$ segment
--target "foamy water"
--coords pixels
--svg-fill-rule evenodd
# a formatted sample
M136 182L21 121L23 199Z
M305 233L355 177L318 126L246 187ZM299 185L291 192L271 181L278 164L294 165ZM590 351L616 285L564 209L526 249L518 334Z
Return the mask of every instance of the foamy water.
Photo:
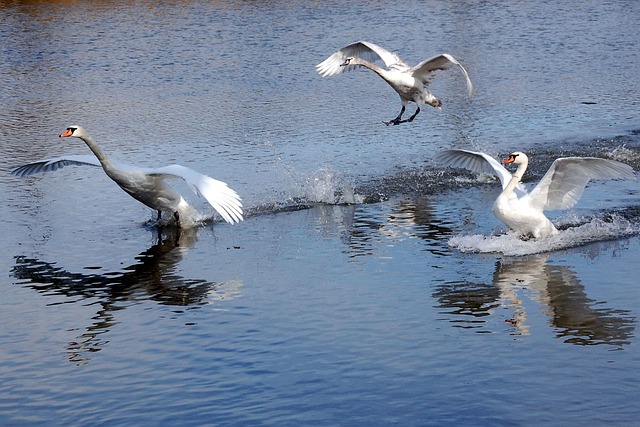
M511 231L500 235L462 235L453 237L448 241L449 246L463 252L494 253L512 256L519 256L535 254L560 250L579 246L595 242L619 239L640 234L640 224L631 222L625 218L614 214L606 220L594 218L583 224L562 229L557 234L542 238L525 240L521 238L519 234Z

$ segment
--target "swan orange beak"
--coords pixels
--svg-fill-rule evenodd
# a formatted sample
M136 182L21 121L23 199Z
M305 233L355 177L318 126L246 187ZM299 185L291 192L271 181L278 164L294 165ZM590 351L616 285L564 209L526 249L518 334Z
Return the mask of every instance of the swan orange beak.
M501 163L506 164L507 164L511 163L515 161L515 156L511 155Z
M61 137L68 137L72 135L74 130L68 129L63 133L58 136Z

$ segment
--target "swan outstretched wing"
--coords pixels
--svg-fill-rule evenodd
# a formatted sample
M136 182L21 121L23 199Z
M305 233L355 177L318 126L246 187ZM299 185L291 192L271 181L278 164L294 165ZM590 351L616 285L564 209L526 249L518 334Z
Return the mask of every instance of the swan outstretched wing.
M536 187L529 194L532 206L545 210L568 209L575 205L582 195L587 183L592 179L635 179L635 174L632 167L623 163L607 159L588 157L557 158Z
M436 159L443 164L452 167L463 168L475 173L479 173L494 174L499 178L503 189L507 186L512 177L511 173L496 160L490 156L484 153L465 150L453 149L455 150L447 150L442 152L437 155Z
M429 79L432 73L437 70L444 70L449 68L454 65L457 65L462 71L465 78L469 96L471 96L473 91L473 86L466 69L450 54L445 53L433 57L423 61L417 65L411 68L410 72L412 76L426 83Z
M16 176L23 177L38 173L54 171L68 165L80 165L101 166L99 161L94 155L68 155L39 161L20 166L10 173Z
M409 66L402 61L399 56L373 43L365 41L359 41L342 48L330 56L322 62L316 65L317 72L323 77L335 75L358 68L358 65L351 65L341 66L347 57L357 57L372 63L381 59L388 68L395 68L401 70L409 69Z
M184 166L178 165L170 165L165 167L150 169L145 169L144 172L150 175L155 175L170 176L182 178L195 193L205 198L210 205L228 222L232 224L243 220L243 214L241 200L237 193L233 190L225 183L202 174Z

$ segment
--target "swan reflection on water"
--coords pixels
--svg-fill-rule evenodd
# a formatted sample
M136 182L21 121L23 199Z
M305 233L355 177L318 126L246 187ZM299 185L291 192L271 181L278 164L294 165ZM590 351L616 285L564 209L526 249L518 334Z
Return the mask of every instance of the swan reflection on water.
M414 198L407 198L394 202L390 207L390 211L374 212L377 207L366 205L360 205L349 210L349 221L343 220L344 230L343 242L347 245L349 257L354 258L374 255L378 247L390 241L398 241L416 238L421 240L425 250L437 256L449 256L447 250L443 248L442 242L452 233L451 222L437 213L435 204L431 198L422 196Z
M540 307L535 313L542 312L548 319L558 338L570 343L582 345L607 344L618 346L628 344L634 332L636 320L631 311L604 307L603 302L591 299L576 273L567 266L553 264L548 261L549 253L516 257L503 257L497 260L492 282L488 283L476 283L460 279L453 280L437 285L433 295L448 320L458 327L471 329L485 333L493 332L488 319L494 319L499 309L507 309L508 313L503 326L514 336L532 335L532 305L528 299ZM342 238L350 258L375 257L381 246L407 239L419 239L421 247L437 259L450 256L441 243L453 235L452 219L446 217L428 197L395 201L388 210L381 210L379 206L359 205L336 210L334 206L322 207L321 222L327 230L341 229ZM610 254L612 242L602 242L603 247L594 242L581 250L596 251L600 248Z
M478 328L486 325L484 317L491 316L497 308L507 307L512 315L504 321L510 326L512 334L520 336L533 334L529 323L530 307L522 297L526 296L538 304L555 329L557 338L563 339L567 343L586 345L600 344L621 345L629 344L635 328L635 319L629 311L601 307L601 302L590 299L575 272L566 266L554 265L548 262L548 254L497 260L492 285L465 282L461 283L448 283L440 287L435 294L440 306L449 310L458 325L469 328ZM462 318L469 315L469 319Z
M56 266L56 264L22 256L15 257L16 263L11 272L20 285L31 288L46 296L62 296L67 298L52 304L74 303L81 299L92 299L98 301L90 305L99 307L91 320L91 324L73 341L68 344L69 360L74 363L83 364L89 361L88 353L98 351L109 342L102 337L118 323L114 315L116 311L122 310L135 301L151 300L163 305L186 307L200 307L216 301L229 300L239 296L240 281L231 281L216 283L200 279L187 279L176 273L177 267L189 247L196 242L197 228L181 229L176 236L176 229L154 230L154 244L134 258L135 262L121 271L96 274L74 273Z

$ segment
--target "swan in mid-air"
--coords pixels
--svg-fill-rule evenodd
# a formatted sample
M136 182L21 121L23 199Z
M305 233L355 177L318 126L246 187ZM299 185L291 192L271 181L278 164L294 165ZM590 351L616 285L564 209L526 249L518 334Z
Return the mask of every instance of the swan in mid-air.
M434 71L443 70L456 64L462 71L466 82L469 95L473 94L473 86L466 70L452 55L444 53L423 61L412 68L402 61L399 56L373 43L365 41L358 41L341 49L316 66L317 72L323 77L335 75L363 66L375 72L382 78L399 94L402 104L401 110L397 117L384 123L388 125L396 125L407 122L412 122L420 111L420 106L426 104L436 107L442 106L442 101L435 97L428 89L428 85ZM413 102L417 105L415 113L407 119L403 120L402 117L409 102ZM372 63L381 59L388 69L384 69Z
M85 129L79 126L70 126L59 137L76 137L85 142L95 156L87 155L68 155L27 164L13 170L11 174L22 177L41 172L53 171L68 165L82 165L101 166L107 175L132 197L158 212L158 220L163 211L173 214L178 228L181 227L180 217L192 211L191 207L177 191L164 181L168 178L182 178L195 193L204 197L211 206L228 222L232 224L242 220L243 216L241 200L237 193L228 187L226 183L214 179L181 165L171 165L155 168L141 168L113 161L108 158Z
M551 221L543 214L545 210L569 209L578 202L589 180L594 179L635 179L635 174L632 167L623 163L606 159L591 157L569 157L556 159L535 188L528 194L520 182L528 166L528 157L522 152L513 152L503 163L519 165L513 176L496 160L484 153L464 150L447 150L437 156L438 161L448 166L464 168L476 173L491 173L497 175L501 182L503 190L493 205L493 214L512 230L518 232L524 237L544 237L559 233Z

